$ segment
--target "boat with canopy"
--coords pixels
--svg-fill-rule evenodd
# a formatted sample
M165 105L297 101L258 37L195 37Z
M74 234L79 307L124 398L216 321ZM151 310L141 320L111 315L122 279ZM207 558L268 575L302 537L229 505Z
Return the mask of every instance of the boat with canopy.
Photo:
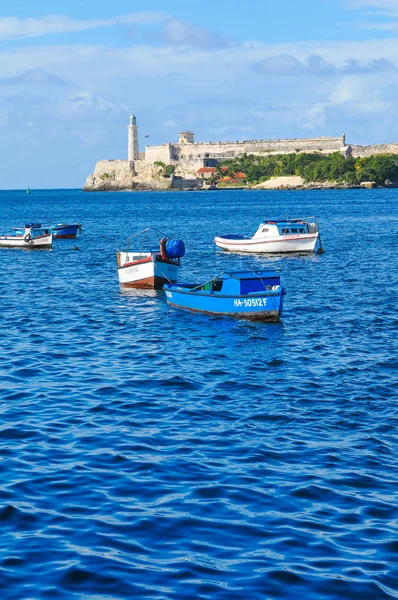
M230 272L219 275L202 284L188 283L165 284L164 289L167 301L170 306L191 311L223 316L228 316L245 319L269 322L279 322L281 315L285 290L281 284L279 274L273 270L259 270L257 271L242 271Z
M14 229L12 234L3 236L0 236L0 247L32 249L37 249L52 248L53 236L49 229L40 226L36 224L27 224L24 228L18 229Z
M118 275L120 286L126 288L138 288L161 289L165 283L173 283L177 281L181 263L180 259L185 255L185 246L183 240L175 240L159 233L156 229L147 228L129 237L125 243L124 248L116 253ZM150 245L150 240L156 236L159 240L154 245Z
M233 235L229 234L215 237L214 241L217 246L227 251L251 253L277 253L300 252L314 252L317 241L319 241L319 253L323 252L319 230L319 219L316 217L305 217L307 218L290 219L290 218L270 220L262 222L253 236L249 237L241 235Z

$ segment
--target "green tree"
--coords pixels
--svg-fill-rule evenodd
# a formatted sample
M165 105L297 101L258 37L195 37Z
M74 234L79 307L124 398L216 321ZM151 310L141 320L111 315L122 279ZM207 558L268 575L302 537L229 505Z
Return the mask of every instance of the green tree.
M176 165L167 165L164 169L163 173L163 177L168 178L172 177L171 176L174 172L176 167L174 166Z
M353 185L369 179L383 186L386 179L398 182L398 157L394 155L375 155L364 158L356 158L350 157L346 158L339 153L335 152L327 155L319 153L305 153L258 156L245 154L240 157L225 161L218 167L219 172L223 174L220 167L225 166L229 169L226 174L231 177L237 172L242 171L247 175L247 184L268 180L272 177L298 175L308 182L336 181Z

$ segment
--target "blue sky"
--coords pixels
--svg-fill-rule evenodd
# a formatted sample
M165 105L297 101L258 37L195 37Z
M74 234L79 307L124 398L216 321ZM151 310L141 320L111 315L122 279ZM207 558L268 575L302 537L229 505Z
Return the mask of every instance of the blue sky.
M344 132L350 143L378 143L398 140L397 110L398 86L398 0L267 0L225 1L171 0L167 3L155 0L71 1L67 2L1 0L0 16L0 188L47 187L80 187L99 158L125 158L128 117L132 110L137 116L140 128L140 146L176 140L180 130L193 128L199 141L339 135Z

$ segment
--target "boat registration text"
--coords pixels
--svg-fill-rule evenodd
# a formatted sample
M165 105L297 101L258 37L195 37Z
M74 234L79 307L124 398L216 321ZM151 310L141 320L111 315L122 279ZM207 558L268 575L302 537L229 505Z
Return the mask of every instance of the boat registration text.
M265 307L267 303L267 298L252 298L254 299L248 298L250 299L243 299L245 300L238 299L234 299L234 306L240 307L244 306L245 307L252 307L263 306Z

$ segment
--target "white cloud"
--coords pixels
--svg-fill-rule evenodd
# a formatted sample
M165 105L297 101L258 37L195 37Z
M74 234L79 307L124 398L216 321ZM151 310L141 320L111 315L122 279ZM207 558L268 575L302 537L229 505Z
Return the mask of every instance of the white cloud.
M382 80L378 77L374 77L367 79L357 76L345 76L340 80L335 89L329 96L329 100L330 104L336 106L348 104L357 106L358 110L370 114L378 114L385 110L391 106L391 102L383 99L383 88L380 84Z
M129 108L127 104L123 102L113 102L108 99L103 97L88 90L80 90L69 93L66 97L59 100L54 109L54 114L60 118L75 121L90 118L95 122L100 115L103 119L105 113L108 123L114 120L115 117L129 113Z
M176 121L172 120L170 120L165 122L164 123L164 127L171 127L171 128L176 126L177 125Z
M373 19L359 23L358 27L362 29L389 30L398 30L398 0L348 0L348 6L353 9L360 10L365 10L365 14L372 17L375 16L378 18L383 17L387 19L386 21L382 22Z
M398 20L394 21L393 21L386 23L364 23L360 24L359 28L363 29L374 30L378 30L391 31L398 30Z
M396 0L349 0L348 4L351 8L358 9L367 8L372 9L380 13L394 15L398 14L398 9Z
M252 67L254 72L266 74L290 75L307 75L320 76L337 75L347 73L367 73L396 70L396 66L390 61L384 58L380 58L376 60L362 61L352 58L347 58L344 64L337 65L326 61L320 56L313 53L300 62L295 56L285 53L279 55L268 57L261 61L255 63Z
M327 122L329 114L334 112L343 116L355 114L356 121L362 119L365 124L369 120L379 120L384 116L387 122L391 113L394 112L396 104L394 97L390 97L383 98L383 88L380 77L374 76L368 79L355 75L348 75L341 78L334 89L330 94L326 102L315 104L304 112L304 127L315 131L318 127L324 127Z
M229 129L229 125L223 125L225 126L209 128L211 129L210 130L213 134L217 135L221 135L225 134L228 130Z
M67 82L61 78L40 68L34 68L28 70L21 74L16 77L0 79L0 85L47 85L67 85Z
M130 25L157 24L171 16L166 13L161 11L146 11L109 19L97 20L75 20L63 15L47 15L37 19L19 19L16 17L0 17L0 41L13 40L38 37L53 34L57 34L77 32L102 27L109 27L117 25Z
M207 50L226 48L232 45L232 40L219 34L211 32L207 29L175 18L171 18L164 21L158 29L150 33L150 38L161 42L166 45L185 46L191 46L201 48Z
M4 127L7 125L8 121L8 112L4 111L5 110L0 110L0 127Z
M303 124L304 128L309 129L315 131L320 128L324 128L326 119L325 110L327 104L317 103L304 112L304 120Z

